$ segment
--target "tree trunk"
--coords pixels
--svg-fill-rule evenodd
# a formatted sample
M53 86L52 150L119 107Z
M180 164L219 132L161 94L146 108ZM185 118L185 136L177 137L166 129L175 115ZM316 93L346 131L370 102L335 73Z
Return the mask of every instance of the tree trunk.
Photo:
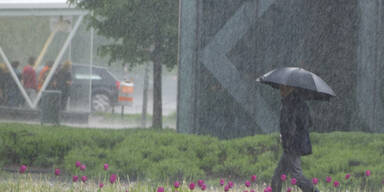
M153 71L153 110L152 127L155 128L161 129L162 127L162 93L161 95L162 87L162 80L161 76L162 72L162 67L159 59L155 59L153 62L154 66Z
M153 63L154 67L153 68L153 110L152 127L155 128L162 129L162 70L161 59L162 41L160 32L161 32L157 22L155 28L154 45L154 49L152 53Z
M148 78L149 68L149 64L147 63L145 63L144 80L143 97L142 115L142 120L141 125L144 129L146 126L146 120L147 112L148 94L148 84L149 76Z

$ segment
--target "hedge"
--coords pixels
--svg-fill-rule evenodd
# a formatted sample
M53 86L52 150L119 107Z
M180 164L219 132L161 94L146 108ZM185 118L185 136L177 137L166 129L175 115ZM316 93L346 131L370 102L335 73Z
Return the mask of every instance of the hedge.
M234 179L243 180L254 174L258 176L259 181L269 181L280 157L282 150L280 146L278 134L258 135L229 140L222 140L212 137L177 133L173 130L131 129L112 130L108 129L73 128L62 126L51 126L29 125L13 123L0 123L0 165L6 167L24 164L33 167L48 169L61 168L64 174L70 175L76 172L75 162L79 161L88 166L84 174L96 176L102 174L104 162L110 165L109 173L117 173L121 178L153 180L166 180L204 178L211 179L229 177ZM311 133L313 154L302 158L302 165L304 173L309 178L316 177L322 180L328 175L340 181L344 180L345 174L350 173L354 179L364 181L364 172L369 169L372 173L368 181L373 185L380 184L384 177L384 134L377 134L354 132L334 132L330 133Z

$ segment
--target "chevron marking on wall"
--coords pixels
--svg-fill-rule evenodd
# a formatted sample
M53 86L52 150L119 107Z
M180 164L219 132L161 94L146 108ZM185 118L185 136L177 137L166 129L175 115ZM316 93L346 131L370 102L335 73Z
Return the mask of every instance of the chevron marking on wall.
M277 130L278 127L276 123L277 118L266 103L264 99L251 83L243 78L242 75L231 62L226 55L246 33L252 24L254 24L257 18L262 16L275 1L275 0L254 0L245 2L227 22L216 34L208 45L204 48L200 54L200 59L206 67L228 91L234 98L255 120L263 132L269 132L272 130ZM257 110L254 106L248 103L257 103Z

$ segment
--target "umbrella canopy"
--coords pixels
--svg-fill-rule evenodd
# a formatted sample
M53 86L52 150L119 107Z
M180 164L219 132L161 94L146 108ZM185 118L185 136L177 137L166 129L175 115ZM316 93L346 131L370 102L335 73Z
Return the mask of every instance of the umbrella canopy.
M267 84L275 88L279 88L279 85L282 85L294 87L307 99L322 100L329 100L330 97L336 96L334 92L320 77L313 73L301 68L295 67L285 67L281 68L275 69L267 73L256 79L256 81Z

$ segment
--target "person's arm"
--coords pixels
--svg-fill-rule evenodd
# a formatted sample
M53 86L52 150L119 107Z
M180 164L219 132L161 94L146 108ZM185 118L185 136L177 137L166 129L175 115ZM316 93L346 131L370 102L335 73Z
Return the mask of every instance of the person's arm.
M295 136L296 134L297 127L296 122L297 114L295 109L292 109L288 115L289 118L288 119L287 124L288 122L287 128L288 126L288 139L287 141L290 146L293 145Z

